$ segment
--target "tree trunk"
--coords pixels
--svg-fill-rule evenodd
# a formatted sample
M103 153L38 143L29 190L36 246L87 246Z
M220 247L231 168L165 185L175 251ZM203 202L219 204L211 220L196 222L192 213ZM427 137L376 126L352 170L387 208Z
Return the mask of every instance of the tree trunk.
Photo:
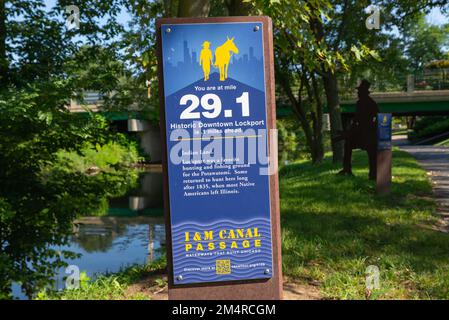
M330 71L329 70L323 78L323 80L326 96L327 104L329 112L331 129L331 137L336 136L338 132L343 130L341 115L340 105L339 101L338 88L337 78L335 74ZM341 163L343 159L344 147L343 141L341 141L336 143L332 142L333 160L334 163Z
M312 73L311 77L312 83L312 90L316 103L316 124L314 127L315 143L317 147L317 156L316 162L319 163L324 159L324 155L323 132L323 105L320 96L318 85L315 77Z
M339 100L337 77L331 70L327 70L327 66L322 63L322 75L324 87L326 95L326 99L330 117L331 132L331 136L335 136L338 132L342 130L342 123ZM309 24L312 31L315 34L317 45L320 46L322 41L326 41L324 27L322 21L315 16L311 16ZM333 163L341 163L343 159L344 148L343 141L335 143L332 141ZM307 1L308 4L311 5L312 10L317 10L314 5Z
M6 53L6 0L0 0L0 88L4 87L7 83L8 67L8 63Z
M306 141L307 146L310 148L310 152L312 160L312 163L317 163L318 154L317 149L317 147L315 139L314 140L312 129L308 121L303 109L302 102L295 99L295 100L290 99L290 100L293 105L293 110L295 114L300 122L305 135Z
M294 95L288 79L282 72L277 64L275 66L276 76L281 86L285 92L292 105L293 112L299 121L304 132L306 140L306 144L309 148L313 163L317 162L316 161L316 154L317 156L316 148L313 137L313 131L307 119L306 113L303 107L300 93L302 86L299 90L298 99Z
M178 17L206 17L209 15L210 9L210 1L208 0L181 0L180 2L179 0L178 13Z
M312 120L312 124L311 128L312 134L312 140L313 148L311 148L312 154L312 160L313 164L319 163L322 159L322 155L319 154L322 153L322 141L320 141L320 130L321 132L320 125L321 121L319 120L317 115L316 108L314 110L314 100L316 104L316 107L319 100L315 101L315 97L312 91L312 88L307 78L303 77L302 83L304 83L310 105L310 116ZM298 100L301 95L301 92L298 92Z
M227 2L226 0L227 9L228 7L229 16L247 16L249 13L251 8L251 4L249 3L244 3L243 0L228 0Z
M176 0L165 0L163 1L164 7L164 17L176 17L177 15L177 7L178 1Z

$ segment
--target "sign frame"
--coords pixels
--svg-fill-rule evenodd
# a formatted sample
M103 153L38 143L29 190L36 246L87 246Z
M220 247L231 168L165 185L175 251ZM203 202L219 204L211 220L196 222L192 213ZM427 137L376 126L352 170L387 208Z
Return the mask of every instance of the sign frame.
M259 280L244 280L194 284L174 284L174 278L172 260L172 246L171 219L168 170L167 139L165 112L165 95L163 75L162 36L162 25L169 24L202 24L225 23L262 23L262 28L265 82L267 130L276 129L275 85L274 76L274 61L272 20L268 17L257 16L253 17L225 17L203 18L161 18L156 21L158 67L160 110L160 120L162 155L164 199L164 214L166 230L166 241L169 299L178 300L185 299L197 300L201 299L232 300L240 299L277 300L282 299L283 293L282 284L281 236L278 171L269 176L270 202L270 210L273 269L271 278ZM271 135L268 135L268 151L273 152L271 145L276 145L277 141L271 141ZM274 154L270 154L270 158L277 160L277 148Z

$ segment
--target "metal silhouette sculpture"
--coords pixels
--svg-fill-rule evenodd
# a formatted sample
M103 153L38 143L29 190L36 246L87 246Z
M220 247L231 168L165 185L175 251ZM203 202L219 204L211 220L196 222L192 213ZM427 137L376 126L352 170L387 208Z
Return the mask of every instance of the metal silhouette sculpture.
M371 85L368 81L364 79L357 88L358 94L358 99L355 114L349 129L341 132L332 140L336 142L343 140L345 141L344 152L343 169L338 173L341 175L352 175L352 149L361 149L367 151L369 160L369 180L376 180L377 172L377 117L379 110L377 103L371 98L369 89Z

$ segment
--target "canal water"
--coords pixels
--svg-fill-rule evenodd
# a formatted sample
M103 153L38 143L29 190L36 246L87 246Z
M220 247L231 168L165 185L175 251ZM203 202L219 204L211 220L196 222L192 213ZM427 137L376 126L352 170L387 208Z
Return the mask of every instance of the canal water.
M59 247L51 247L57 250L68 251L79 254L78 258L64 260L70 265L71 269L62 268L55 271L55 288L59 290L65 288L65 282L64 278L73 272L73 266L81 272L85 272L92 280L100 275L119 271L128 266L139 264L143 265L160 257L162 248L165 243L165 229L162 217L162 175L160 170L152 171L143 173L140 177L140 187L136 190L132 190L127 196L115 199L110 199L109 203L110 207L107 215L96 217L82 217L73 222L73 232L68 245ZM13 283L13 295L15 299L26 299L18 284Z

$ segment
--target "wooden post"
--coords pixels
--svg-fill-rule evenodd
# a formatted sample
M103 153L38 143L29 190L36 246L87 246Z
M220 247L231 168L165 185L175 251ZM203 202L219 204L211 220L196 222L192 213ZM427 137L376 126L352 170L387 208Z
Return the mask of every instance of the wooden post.
M392 165L392 153L391 149L387 150L379 150L377 154L377 164L376 193L382 195L391 193L391 181L392 171L391 173Z

